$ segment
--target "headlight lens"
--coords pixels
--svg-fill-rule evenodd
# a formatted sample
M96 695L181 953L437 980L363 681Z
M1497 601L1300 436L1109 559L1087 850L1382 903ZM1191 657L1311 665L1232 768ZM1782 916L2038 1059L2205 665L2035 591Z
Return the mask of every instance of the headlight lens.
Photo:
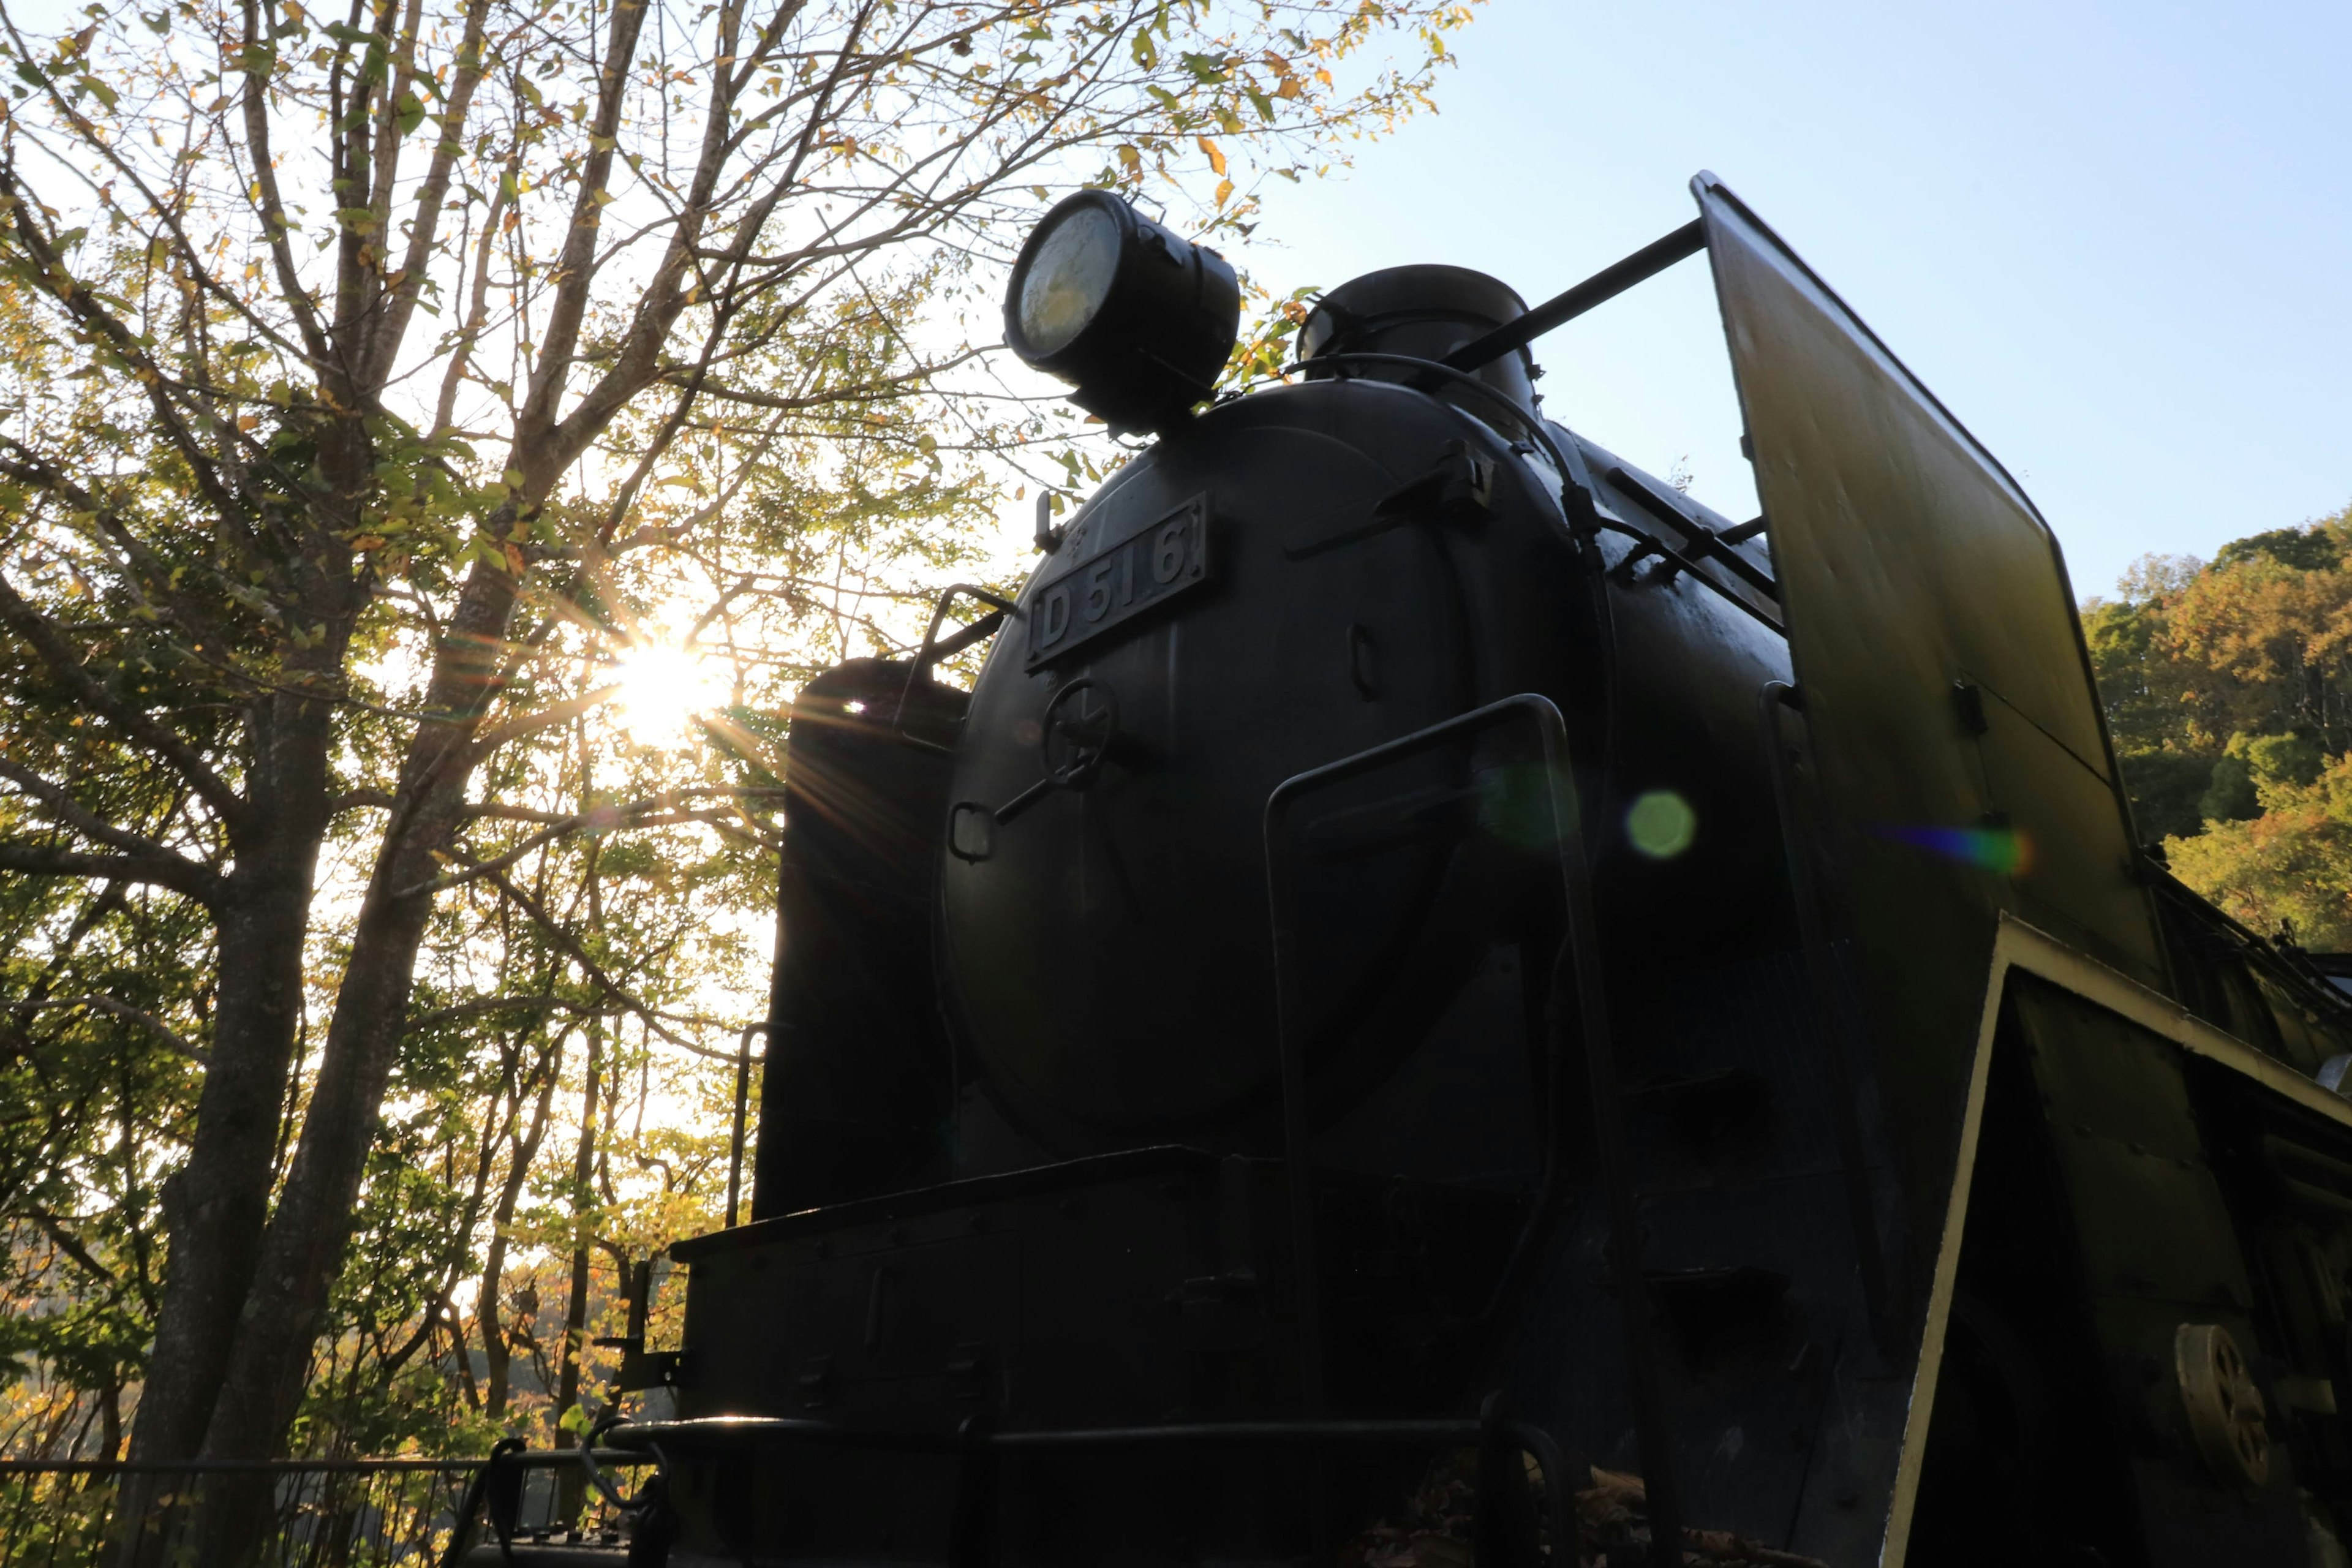
M1118 269L1121 237L1113 216L1100 205L1086 205L1069 210L1042 236L1023 283L1019 307L1021 330L1032 353L1041 356L1058 353L1097 316Z
M1184 423L1192 405L1211 397L1237 333L1240 293L1233 268L1213 251L1190 242L1106 190L1075 192L1048 213L1030 235L1013 268L1004 302L1006 342L1024 363L1071 385L1070 400L1118 431L1166 431Z

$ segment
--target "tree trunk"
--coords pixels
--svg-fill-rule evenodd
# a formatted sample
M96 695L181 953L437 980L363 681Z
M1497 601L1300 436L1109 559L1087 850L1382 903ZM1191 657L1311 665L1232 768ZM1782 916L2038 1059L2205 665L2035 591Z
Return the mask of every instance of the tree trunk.
M514 599L513 579L478 564L461 592L459 606L438 648L426 710L442 717L421 723L410 744L371 882L362 902L302 1129L247 1290L233 1310L233 1333L198 1452L205 1460L273 1458L299 1409L310 1355L351 1231L385 1089L404 1028L416 954L432 910L439 853L454 840L473 765L471 738L492 681ZM269 1491L257 1483L215 1488L196 1524L195 1558L209 1568L236 1564L261 1523ZM297 940L292 965L299 983L300 949Z
M119 1457L122 1438L121 1400L122 1390L120 1381L110 1378L100 1389L101 1449L99 1458L111 1463Z
M195 1456L228 1373L231 1348L262 1253L282 1106L294 1065L300 1016L305 942L318 856L330 817L326 791L331 726L328 705L281 694L257 702L248 723L255 737L247 795L252 815L233 838L236 858L216 917L218 993L209 1054L188 1161L166 1185L164 1209L170 1245L155 1337L132 1426L129 1458L163 1463ZM154 1524L153 1495L171 1477L127 1477L102 1560L125 1565L136 1560ZM297 1350L297 1377L310 1352L307 1339ZM340 657L340 639L322 654Z
M438 650L426 710L444 717L420 724L408 751L376 867L355 924L353 940L299 1139L229 1353L226 1373L205 1433L202 1453L208 1460L270 1458L299 1408L304 1371L351 1229L383 1095L404 1029L415 958L431 912L441 853L454 838L474 763L469 742L495 676L514 598L515 583L505 572L476 564Z
M302 952L316 842L298 859L290 854L274 867L259 857L232 874L239 888L220 918L218 1005L188 1161L166 1184L165 1215L170 1242L156 1336L131 1436L131 1458L152 1462L187 1458L196 1452L224 1377L238 1318L256 1271L268 1217L274 1152L286 1083L292 1068L300 991Z
M589 1019L580 1135L572 1174L573 1250L556 1397L551 1411L552 1448L575 1447L576 1436L565 1425L565 1418L578 1403L591 1283L592 1190L599 1126L597 1115L604 1041L602 1018ZM560 1476L559 1518L568 1525L575 1520L584 1498L583 1478L569 1468Z

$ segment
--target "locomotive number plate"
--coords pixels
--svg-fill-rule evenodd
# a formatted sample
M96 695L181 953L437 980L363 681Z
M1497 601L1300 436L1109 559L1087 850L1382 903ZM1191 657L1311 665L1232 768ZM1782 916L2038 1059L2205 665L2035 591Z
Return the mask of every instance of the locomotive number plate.
M1095 639L1208 578L1209 497L1203 492L1160 517L1094 540L1090 554L1040 584L1028 610L1028 650L1024 668L1033 669Z

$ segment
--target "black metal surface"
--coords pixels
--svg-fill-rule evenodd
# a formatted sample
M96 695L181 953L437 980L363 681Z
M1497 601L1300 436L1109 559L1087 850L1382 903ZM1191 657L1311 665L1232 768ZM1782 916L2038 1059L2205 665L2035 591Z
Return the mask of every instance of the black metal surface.
M779 946L772 999L752 1202L754 1218L866 1194L910 1181L937 1152L940 1117L953 1092L949 1048L929 995L929 905L944 815L950 742L966 698L901 662L858 659L816 678L796 697L786 753L784 845L779 879ZM843 1038L857 1039L856 1051L837 1048Z
M1479 1456L1475 1513L1479 1560L1535 1568L1545 1560L1536 1540L1536 1517L1522 1455L1534 1458L1548 1491L1544 1524L1554 1542L1579 1541L1572 1498L1580 1487L1558 1442L1542 1426L1510 1417L1508 1397L1497 1391L1484 1397L1477 1419L1300 1419L1276 1421L1171 1423L1136 1426L1000 1431L982 1417L968 1418L952 1433L851 1427L814 1419L730 1417L611 1424L604 1430L623 1454L677 1458L802 1447L947 1456L956 1460L955 1499L946 1557L950 1568L992 1562L997 1536L997 1497L1003 1458L1032 1454L1194 1449L1433 1449L1474 1447Z
M1531 363L1525 354L1495 354L1455 375L1415 372L1405 361L1438 362L1523 316L1526 308L1517 292L1492 277L1459 267L1420 265L1386 268L1350 280L1321 297L1299 331L1300 371L1311 379L1328 374L1337 364L1369 355L1395 356L1375 374L1450 396L1465 382L1480 384L1525 413L1535 409Z
M1777 585L1770 574L1729 545L1737 543L1728 530L1720 535L1694 515L1687 503L1664 488L1620 466L1612 466L1606 474L1612 484L1685 535L1691 555L1717 561L1738 580L1766 595L1777 595Z
M1521 693L1286 780L1267 797L1264 828L1274 950L1285 1163L1289 1173L1294 1269L1298 1281L1299 1358L1307 1414L1322 1414L1326 1374L1313 1205L1313 1168L1307 1136L1305 1048L1286 1003L1286 968L1297 942L1284 862L1287 815L1297 802L1465 737L1520 721L1538 735L1540 772L1557 866L1584 1058L1591 1092L1592 1131L1608 1194L1615 1253L1630 1277L1623 1287L1625 1355L1633 1372L1641 1452L1662 1561L1679 1561L1679 1533L1670 1423L1665 1413L1650 1310L1639 1275L1640 1230L1622 1131L1622 1100L1615 1079L1616 1055L1580 814L1565 794L1573 771L1564 721L1549 700ZM1558 1086L1566 1063L1556 1052L1552 1082ZM1564 1132L1555 1118L1548 1131L1548 1146Z
M1292 1252L1299 1298L1299 1362L1304 1407L1310 1417L1323 1415L1327 1393L1322 1299L1313 1213L1313 1167L1309 1145L1304 1042L1288 1004L1296 986L1285 986L1286 971L1299 941L1292 918L1292 892L1283 866L1287 813L1294 802L1407 758L1417 758L1447 742L1516 719L1533 720L1544 740L1547 777L1559 761L1538 715L1548 711L1556 729L1559 715L1541 698L1513 697L1291 777L1274 788L1265 803L1263 832L1274 973L1275 1011L1283 1160L1289 1175ZM1549 802L1557 822L1573 823L1554 797Z
M1620 560L1618 567L1630 574L1631 565L1648 556L1657 557L1719 595L1725 601L1777 635L1784 631L1780 620L1769 611L1748 601L1654 532L1617 515L1589 509L1593 487L1574 437L1561 444L1544 422L1505 402L1505 417L1552 458L1555 471L1570 476L1570 493L1587 500L1590 527L1621 534L1633 541L1634 549ZM1435 362L1390 352L1328 352L1311 363L1326 370L1343 370L1352 365L1415 372L1418 377L1472 393L1481 405L1491 405L1498 395L1472 374ZM1363 537L1385 526L1376 509L1373 519L1346 537ZM1656 492L1655 481L1627 477L1627 484L1638 484L1645 502ZM1727 549L1713 553L1739 559L1744 576L1757 568ZM1703 526L1677 510L1673 521L1687 530ZM1320 548L1328 541L1318 536L1308 548ZM1286 543L1297 552L1301 547L1286 539ZM1569 520L1570 528L1580 526L1580 520ZM1621 475L1626 471L1619 465L1611 465Z
M1838 891L1857 946L1869 1027L1896 1116L1911 1126L1944 1125L1964 1080L1997 912L2011 909L2154 985L2166 978L2152 907L2132 868L2135 855L2066 577L2047 526L2010 477L1825 287L1716 179L1695 179L1764 510L1771 520L1776 572L1842 881ZM1914 1235L1932 1236L1952 1176L1950 1133L1903 1142L1903 1193ZM1981 689L1988 731L1972 735L1955 718L1955 681ZM2000 864L2011 832L2027 845L2023 862Z
M1257 818L1267 793L1291 773L1450 716L1463 706L1476 629L1466 621L1447 543L1426 527L1402 528L1297 562L1280 550L1283 522L1306 514L1371 509L1400 484L1381 448L1432 458L1460 433L1453 412L1413 398L1345 442L1292 423L1256 400L1218 408L1123 470L1087 508L1023 603L1025 616L1069 573L1080 583L1114 551L1216 485L1214 574L1160 614L1126 620L1038 670L1014 639L1000 639L975 690L950 799L994 809L999 826L983 845L975 812L960 813L955 856L941 868L941 950L947 1000L990 1113L1055 1154L1173 1139L1265 1149L1236 1127L1272 1110L1275 1049ZM1327 1037L1388 1001L1402 1019L1443 1005L1442 979L1407 961L1416 948L1441 971L1455 963L1430 913L1448 848L1423 844L1354 871L1333 899L1349 910L1357 940L1329 955L1318 1033ZM1039 748L1058 691L1083 679L1117 703L1119 737L1084 791L1040 790ZM1349 675L1350 638L1372 644L1381 679L1368 700ZM1126 1042L1117 1054L1090 1045L1116 1035Z
M1790 742L1784 729L1784 711L1801 708L1796 689L1783 682L1768 682L1759 693L1762 725L1790 870L1792 910L1803 953L1809 994L1831 1083L1831 1099L1848 1223L1852 1228L1873 1341L1883 1356L1897 1353L1884 1246L1861 1121L1857 1043L1852 1038L1849 988L1839 973L1825 923L1818 865L1822 846L1798 802Z

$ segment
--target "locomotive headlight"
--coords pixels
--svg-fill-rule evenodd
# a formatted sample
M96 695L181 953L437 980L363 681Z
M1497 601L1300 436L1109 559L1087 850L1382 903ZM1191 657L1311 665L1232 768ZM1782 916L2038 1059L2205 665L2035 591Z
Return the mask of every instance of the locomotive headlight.
M1165 429L1181 421L1192 405L1210 395L1238 333L1239 291L1234 269L1212 249L1192 244L1108 192L1086 189L1058 203L1030 235L1014 266L1005 303L1006 341L1025 363L1072 384L1071 400L1119 431Z
M1051 219L1038 227L1032 255L1018 271L1018 328L1030 362L1061 352L1098 315L1116 275L1122 241L1115 218L1099 203L1087 202L1072 207L1057 221Z

